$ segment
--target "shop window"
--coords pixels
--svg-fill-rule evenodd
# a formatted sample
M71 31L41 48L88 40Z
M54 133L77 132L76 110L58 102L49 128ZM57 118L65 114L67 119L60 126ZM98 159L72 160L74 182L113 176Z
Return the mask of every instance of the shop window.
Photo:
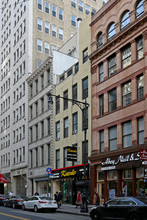
M107 35L108 33L108 40L114 36L116 34L115 23L113 23L109 26L108 30Z
M123 123L122 130L122 134L123 144L123 148L127 148L132 146L132 122L130 121Z
M144 0L142 0L138 2L136 8L136 18L139 18L143 13L144 15Z
M140 100L144 98L144 77L145 76L141 75L137 77L137 99Z
M145 118L141 117L137 119L137 121L138 127L137 125L138 129L138 143L139 145L144 144L144 119Z
M128 10L127 13L126 11L122 17L121 22L121 29L122 29L128 25L130 24L130 13Z
M125 83L122 87L122 104L123 106L127 106L127 105L131 104L132 98L132 93L131 82L129 82Z
M123 48L122 47L121 54L122 64L122 68L125 68L131 64L131 45L129 44L127 45Z
M99 65L99 82L102 82L104 79L104 65L105 64L101 63Z
M116 54L113 54L112 56L108 58L108 71L109 77L116 73L117 72L116 65Z
M117 180L117 170L111 170L107 172L107 176L108 180Z
M117 107L117 89L116 88L114 89L110 91L109 91L108 95L109 101L109 106L108 109L109 107L109 112L110 112L114 111Z
M112 126L114 127L109 128L109 150L112 151L117 150L117 126Z
M142 36L136 39L136 48L137 54L136 52L137 58L137 60L141 59L143 56L143 37Z
M132 178L132 169L128 169L124 170L124 179L127 179Z

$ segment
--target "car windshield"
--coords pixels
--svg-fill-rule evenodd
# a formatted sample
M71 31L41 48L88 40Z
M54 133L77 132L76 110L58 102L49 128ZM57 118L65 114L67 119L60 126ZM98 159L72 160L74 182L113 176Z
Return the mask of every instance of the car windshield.
M48 197L38 197L42 200L54 200L52 198Z
M145 205L145 203L135 198L130 198L139 205Z

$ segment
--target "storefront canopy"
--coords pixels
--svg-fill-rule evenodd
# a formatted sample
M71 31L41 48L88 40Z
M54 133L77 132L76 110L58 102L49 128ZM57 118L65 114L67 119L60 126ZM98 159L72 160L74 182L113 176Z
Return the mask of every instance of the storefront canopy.
M4 178L2 174L0 174L0 183L8 183L8 181Z

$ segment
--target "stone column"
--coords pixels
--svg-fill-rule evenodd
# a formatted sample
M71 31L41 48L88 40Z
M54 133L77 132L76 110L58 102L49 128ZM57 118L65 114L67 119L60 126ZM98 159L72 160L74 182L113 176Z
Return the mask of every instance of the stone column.
M107 91L104 95L104 114L108 113L108 94Z
M104 68L104 79L105 81L108 77L108 63L106 58L103 62Z
M117 67L117 71L118 73L121 69L121 50L119 50L116 52L116 57Z
M117 173L118 171L117 175L118 179L117 192L117 196L120 196L120 192L122 189L122 170L118 170Z
M135 197L136 195L136 168L133 168L132 171L132 196Z
M136 60L136 41L134 40L132 41L131 42L131 60L132 58L131 63L133 64Z

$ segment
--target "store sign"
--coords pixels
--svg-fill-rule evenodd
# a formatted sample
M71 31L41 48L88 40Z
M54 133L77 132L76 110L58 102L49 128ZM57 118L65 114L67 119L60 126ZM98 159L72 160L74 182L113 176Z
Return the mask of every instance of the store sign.
M147 161L147 149L141 149L140 152L140 160Z
M61 177L66 177L75 176L77 172L75 171L77 170L72 169L74 170L70 171L65 170L61 171Z
M77 161L77 147L73 147L69 146L68 148L67 146L67 161Z
M101 163L103 166L110 165L114 165L112 166L119 164L119 163L123 163L133 161L138 161L139 159L139 152L135 157L135 154L133 153L129 155L127 155L123 156L125 155L120 155L116 161L115 159L113 160L109 158L105 159L107 160Z

